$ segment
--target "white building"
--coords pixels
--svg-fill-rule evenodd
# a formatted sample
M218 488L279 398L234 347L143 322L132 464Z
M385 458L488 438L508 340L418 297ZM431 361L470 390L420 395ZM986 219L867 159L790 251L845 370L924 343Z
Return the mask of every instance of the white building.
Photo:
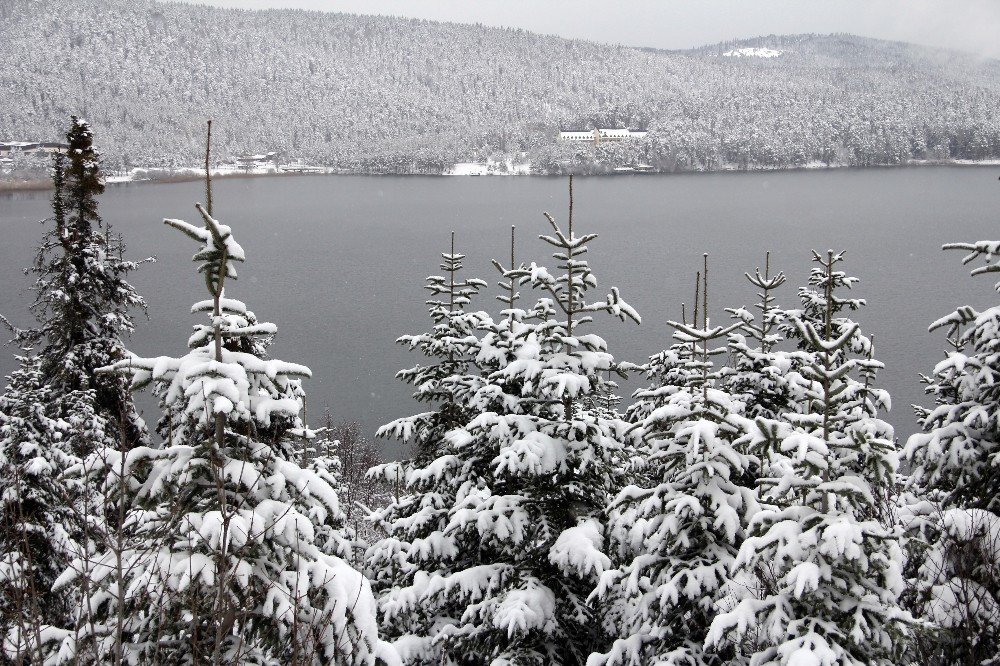
M277 163L277 156L276 152L269 152L265 154L249 154L240 156L236 158L236 163L239 168L249 169L267 166Z
M69 147L67 144L56 142L0 142L0 157L8 157L15 153L19 153L27 155L38 153L66 153Z
M647 131L634 131L626 128L616 129L612 129L598 128L600 129L588 130L560 131L558 138L560 141L585 142L596 144L606 141L610 141L615 142L630 139L640 139L646 136Z

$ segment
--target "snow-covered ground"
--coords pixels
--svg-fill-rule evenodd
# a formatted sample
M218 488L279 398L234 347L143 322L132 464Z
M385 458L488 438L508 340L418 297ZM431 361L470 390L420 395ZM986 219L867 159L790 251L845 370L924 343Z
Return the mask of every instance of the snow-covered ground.
M177 168L134 168L126 173L116 173L107 175L105 180L108 184L203 177L204 169L200 167L179 167ZM489 161L484 163L474 162L465 162L457 163L444 171L442 175L471 176L494 175L530 175L530 163L515 163L511 160L503 161ZM305 166L297 164L275 166L271 164L265 166L245 167L230 165L221 165L211 168L212 176L270 175L288 173L311 173L334 174L342 172L330 167Z
M118 173L107 175L105 181L110 184L196 178L203 178L204 170L196 166L170 169L145 168L135 168L127 173ZM473 162L460 162L445 170L442 175L455 176L519 175L530 175L530 163L514 163L510 161L489 161L485 163ZM776 166L754 165L747 169L735 164L721 165L711 171L774 171L785 170L847 168L847 164L837 163L829 165L820 161L812 161L798 166ZM228 165L221 165L212 169L212 176L272 175L297 172L293 169L287 170L273 166L247 168ZM901 166L1000 166L1000 159L986 160L947 159L943 160L909 160ZM335 168L323 167L309 167L304 173L340 174ZM642 171L630 167L614 169L616 173Z
M106 176L105 181L109 183L120 183L191 178L201 178L204 174L204 169L200 167L179 167L177 168L134 168L126 173L115 173ZM270 175L282 173L337 173L336 169L298 164L282 165L276 166L272 164L249 167L238 166L230 164L223 164L211 168L212 176L264 175Z
M907 165L946 165L969 166L995 166L1000 165L1000 160L996 159L973 160L969 159L947 159L943 160L908 160Z
M528 175L530 172L530 163L526 163L516 164L509 160L505 161L498 161L488 160L484 163L474 162L462 162L454 164L451 168L445 171L444 175L456 175L470 176L493 175Z

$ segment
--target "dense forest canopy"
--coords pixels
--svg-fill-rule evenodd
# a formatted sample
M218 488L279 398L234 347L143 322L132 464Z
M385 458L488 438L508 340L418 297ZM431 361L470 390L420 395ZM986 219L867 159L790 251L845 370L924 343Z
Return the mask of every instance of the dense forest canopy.
M107 167L193 165L200 160L205 116L214 117L219 157L268 151L359 172L437 172L454 162L489 158L529 159L537 170L587 172L642 163L663 170L781 167L818 163L859 165L896 164L912 159L1000 158L1000 63L959 53L845 35L768 37L671 52L600 44L515 30L397 18L284 10L250 11L141 0L70 0L58 3L11 0L0 5L0 140L47 140L57 137L60 125L71 112L84 116L104 138ZM556 143L558 129L623 125L650 130L645 139L597 147ZM777 57L726 57L727 52L756 47L780 51Z

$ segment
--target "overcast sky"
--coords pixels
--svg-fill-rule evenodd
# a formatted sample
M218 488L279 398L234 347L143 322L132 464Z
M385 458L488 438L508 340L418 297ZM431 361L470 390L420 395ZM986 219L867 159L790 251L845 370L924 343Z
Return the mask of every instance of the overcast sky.
M611 0L318 0L180 0L186 2L253 9L292 7L326 11L391 15L500 26L518 27L538 32L637 46L685 48L736 38L768 34L849 32L862 35L960 49L992 57L1000 57L1000 0Z

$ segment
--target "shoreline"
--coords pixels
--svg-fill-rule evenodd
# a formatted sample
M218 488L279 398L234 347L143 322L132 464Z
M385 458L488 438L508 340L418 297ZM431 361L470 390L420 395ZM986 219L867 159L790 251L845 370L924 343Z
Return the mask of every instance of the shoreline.
M640 176L645 177L711 174L743 174L787 172L882 169L901 169L931 167L983 168L1000 166L1000 159L984 160L912 160L904 164L859 166L839 165L807 165L788 167L727 168L662 172L617 172L590 174L580 174L576 177L591 178ZM497 173L487 174L421 173L402 173L396 174L380 173L346 172L331 169L320 172L290 172L272 171L244 172L218 171L212 174L212 180L299 177L360 176L387 177L425 177L429 178L448 177L530 177L543 178L564 177L568 174ZM193 168L184 168L156 178L133 178L129 176L110 176L105 179L106 186L170 184L204 180L204 172ZM45 191L53 189L50 179L33 179L10 182L0 181L0 195L21 192Z

